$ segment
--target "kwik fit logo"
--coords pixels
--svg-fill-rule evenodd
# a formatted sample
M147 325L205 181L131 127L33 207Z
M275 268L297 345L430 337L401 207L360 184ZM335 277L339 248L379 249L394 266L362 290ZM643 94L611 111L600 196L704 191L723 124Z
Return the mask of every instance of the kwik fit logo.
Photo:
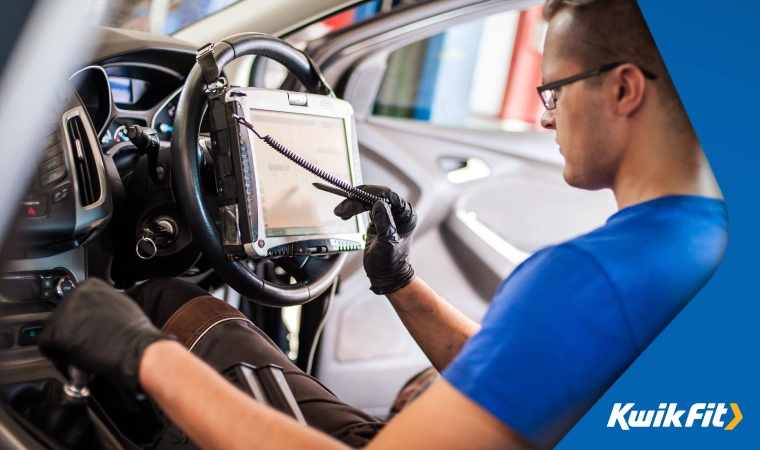
M619 426L623 431L632 428L677 427L717 427L726 430L733 430L743 417L737 403L730 403L730 409L733 414L733 419L726 425L726 415L729 411L723 403L696 403L690 406L687 413L687 409L679 409L677 403L660 403L657 410L634 410L635 403L614 403L607 427L613 428Z

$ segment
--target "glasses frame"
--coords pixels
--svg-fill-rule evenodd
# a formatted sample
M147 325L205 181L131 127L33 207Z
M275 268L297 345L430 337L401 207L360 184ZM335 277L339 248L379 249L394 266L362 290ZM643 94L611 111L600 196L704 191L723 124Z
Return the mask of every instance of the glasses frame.
M626 63L627 62L616 62L607 64L597 69L585 72L569 77L562 79L537 87L538 93L546 109L551 110L556 109L557 99L554 90L560 87L604 73L614 69ZM658 78L656 74L639 67L645 77L651 80L655 80ZM549 107L547 100L543 95L543 93L551 90L552 92L553 107Z

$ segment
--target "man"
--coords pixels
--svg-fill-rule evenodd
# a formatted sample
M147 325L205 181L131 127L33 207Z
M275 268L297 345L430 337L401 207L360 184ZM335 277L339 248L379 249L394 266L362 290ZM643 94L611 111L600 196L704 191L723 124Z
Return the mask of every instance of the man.
M612 189L620 209L603 227L568 242L539 251L517 268L499 289L481 327L454 309L416 277L407 259L416 217L411 207L389 191L381 192L393 205L374 204L364 264L374 292L386 295L417 342L443 376L375 435L366 448L469 449L552 447L635 359L716 271L728 239L725 204L694 132L635 0L548 0L544 12L549 23L542 69L545 85L538 89L547 108L541 124L555 131L566 162L564 177L570 185L585 189ZM179 428L202 448L345 448L353 429L377 425L335 400L346 428L318 422L333 408L322 395L318 411L304 412L311 427L304 427L242 394L196 355L212 359L210 344L191 352L159 331L132 301L99 283L86 283L58 308L40 335L41 350L134 389L139 385ZM346 200L335 209L344 218L362 211L359 204ZM289 382L298 396L306 389L319 390L314 379L297 383L292 373ZM168 328L180 320L174 312Z

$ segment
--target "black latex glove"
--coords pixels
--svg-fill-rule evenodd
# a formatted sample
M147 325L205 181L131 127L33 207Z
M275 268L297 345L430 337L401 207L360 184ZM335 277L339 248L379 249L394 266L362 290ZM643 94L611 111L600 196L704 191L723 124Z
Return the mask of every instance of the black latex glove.
M389 204L383 201L376 202L371 208L370 221L364 255L364 267L371 284L371 290L378 295L387 295L408 285L414 278L414 271L408 260L413 234L417 221L417 216L412 206L397 194L384 186L362 185L357 187L372 194L389 200ZM343 201L335 208L334 213L345 220L363 212L370 210L369 206L359 201L347 199Z
M117 385L124 386L134 391L138 388L138 373L140 361L144 350L151 344L162 339L172 339L155 327L136 303L125 295L116 291L101 280L89 279L65 298L44 324L38 339L38 345L42 354L55 361L69 363L83 371L106 377Z

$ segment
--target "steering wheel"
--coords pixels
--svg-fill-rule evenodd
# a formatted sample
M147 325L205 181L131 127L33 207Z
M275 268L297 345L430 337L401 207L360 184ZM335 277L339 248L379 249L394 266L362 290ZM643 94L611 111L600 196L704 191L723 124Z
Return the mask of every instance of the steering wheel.
M194 239L213 268L229 286L245 297L263 305L280 307L304 304L326 291L338 275L346 259L346 253L325 257L308 257L305 261L294 259L284 267L298 283L289 285L275 284L262 279L243 261L230 261L224 252L220 234L215 225L202 191L198 153L199 126L206 107L206 84L201 66L196 63L186 80L177 108L171 142L172 178L179 203L187 218ZM318 69L307 55L284 41L268 35L257 33L243 33L229 37L214 45L214 55L220 74L225 66L234 59L247 55L256 55L273 59L284 65L303 85L309 92L332 96L332 92Z

